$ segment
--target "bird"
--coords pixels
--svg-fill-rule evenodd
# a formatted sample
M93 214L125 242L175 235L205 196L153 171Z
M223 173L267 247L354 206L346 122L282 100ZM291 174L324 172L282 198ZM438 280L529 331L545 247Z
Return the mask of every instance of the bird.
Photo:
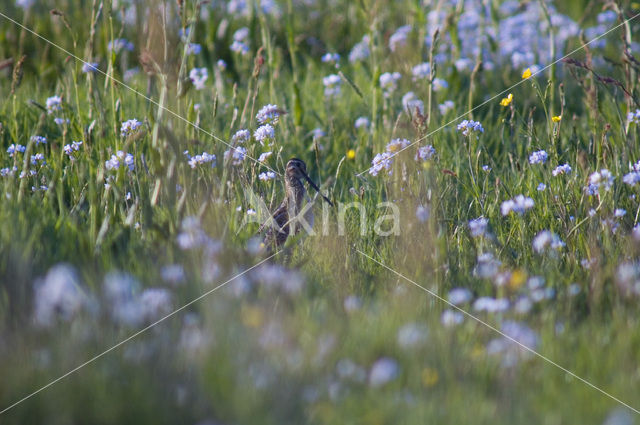
M267 227L263 241L263 246L269 248L275 247L279 249L286 241L291 232L291 227L294 227L294 234L299 232L301 226L296 222L301 211L306 192L303 182L304 179L316 190L329 205L333 206L333 203L324 195L320 191L318 187L307 174L307 167L303 160L296 158L291 158L287 163L284 176L285 190L285 196L282 202L272 215L270 219L260 227L259 233ZM312 226L313 220L313 211L309 208L304 215L304 220Z

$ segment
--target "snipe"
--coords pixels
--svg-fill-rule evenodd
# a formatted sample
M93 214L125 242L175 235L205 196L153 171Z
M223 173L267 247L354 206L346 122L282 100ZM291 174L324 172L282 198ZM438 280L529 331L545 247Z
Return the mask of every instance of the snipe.
M298 221L304 219L309 225L313 225L313 213L310 207L300 218L306 191L302 181L305 180L321 195L326 202L333 206L332 202L325 196L320 191L318 187L307 174L305 162L297 158L293 158L288 161L284 177L285 183L285 198L277 209L273 214L270 220L261 227L260 231L267 227L264 240L265 247L269 248L282 246L286 241L293 226L293 234L298 233L302 226L298 224Z

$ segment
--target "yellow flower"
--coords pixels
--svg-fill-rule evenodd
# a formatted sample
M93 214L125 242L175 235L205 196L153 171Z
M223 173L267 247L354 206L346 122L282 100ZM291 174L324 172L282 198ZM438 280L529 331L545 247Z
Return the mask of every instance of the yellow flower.
M241 318L244 325L251 328L257 328L262 325L264 320L264 316L263 312L260 308L256 307L243 307L241 310Z
M508 284L509 288L513 290L516 290L522 286L525 282L527 278L527 274L524 270L520 269L515 269L511 274Z
M522 75L523 80L524 79L527 79L531 77L532 75L531 69L529 68L527 68Z
M427 387L431 387L438 383L439 377L437 370L428 367L424 369L423 370L421 376L423 385Z
M557 123L561 121L562 117L561 115L557 116L553 116L552 119L553 122Z
M351 160L355 159L356 154L354 149L349 149L347 152L346 157L347 155L347 159Z
M513 96L510 92L507 97L503 98L500 103L500 105L505 107L509 105L512 101L513 100Z

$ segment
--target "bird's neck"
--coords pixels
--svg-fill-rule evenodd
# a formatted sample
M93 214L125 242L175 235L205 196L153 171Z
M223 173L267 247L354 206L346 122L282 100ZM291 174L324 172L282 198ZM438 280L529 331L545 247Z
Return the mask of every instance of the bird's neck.
M301 207L303 198L304 198L305 189L302 183L298 178L292 177L287 177L285 180L285 184L286 198L288 203L290 207L295 207L298 211Z

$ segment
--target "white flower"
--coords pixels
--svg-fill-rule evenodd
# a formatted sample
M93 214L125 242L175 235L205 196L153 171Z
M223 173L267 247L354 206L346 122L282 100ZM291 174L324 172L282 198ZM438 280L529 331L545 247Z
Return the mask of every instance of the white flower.
M484 133L484 129L480 122L469 120L464 120L457 126L457 130L462 132L463 136L469 136L473 132L477 132Z
M191 168L194 169L199 165L207 163L211 163L211 167L215 167L217 162L215 154L209 154L206 152L201 153L203 154L196 155L190 158L189 159L188 163Z
M430 213L429 208L421 205L419 205L416 210L416 217L420 222L424 222L428 220Z
M233 165L238 165L242 163L245 159L247 150L243 147L237 147L229 150L225 151L224 156L225 160L230 160Z
M391 175L391 170L392 160L389 153L384 152L376 155L372 161L372 165L370 169L369 168L369 173L374 176L377 176L379 172L383 170L387 170Z
M452 326L460 324L464 321L464 315L458 311L450 309L446 309L443 313L441 317L441 323L445 326Z
M390 36L389 41L389 47L392 52L394 52L400 47L405 46L407 38L412 29L410 25L405 25L400 27Z
M509 301L504 298L499 298L497 299L489 297L480 297L474 302L473 307L475 311L484 311L490 313L497 313L506 311L509 307Z
M263 172L259 174L259 179L263 181L267 181L275 178L276 176L275 172L269 171L265 172Z
M457 306L458 305L464 304L471 301L472 297L471 291L465 288L454 288L449 292L448 297L450 303Z
M360 117L358 118L357 118L354 124L354 126L356 129L363 128L367 129L370 125L370 122L368 118L364 117Z
M627 119L630 124L636 124L636 125L640 124L640 109L638 109L634 112L629 112L627 115Z
M272 152L270 151L268 152L264 152L259 156L258 161L261 162L265 162L272 154Z
M477 237L484 236L487 230L488 224L489 222L487 218L481 216L475 219L470 220L468 224L470 231L472 237Z
M54 324L54 319L58 317L64 320L69 320L86 305L88 299L83 290L77 273L72 266L65 264L59 264L52 267L44 278L36 283L34 295L34 318L37 324L41 326L50 326Z
M420 115L424 115L424 104L421 100L417 99L414 92L410 91L405 94L402 99L402 103L405 111L412 116L416 114L416 111L418 111Z
M51 114L56 111L60 111L62 108L62 100L60 96L55 95L46 99L46 107L48 114Z
M275 137L275 131L273 127L269 124L264 124L257 129L254 133L254 138L264 146L265 144L268 145L272 142Z
M501 212L503 216L505 216L512 212L522 215L527 210L534 206L534 201L530 198L523 195L517 195L516 197L510 200L504 201L501 205Z
M491 278L495 276L498 272L501 265L500 261L494 258L494 256L490 253L483 253L478 256L477 260L477 264L474 268L473 273L474 276L484 279L485 278Z
M543 230L536 235L533 240L532 245L533 248L536 253L541 254L548 248L550 248L554 250L558 250L565 246L565 243L560 239L558 235L548 230Z
M340 94L341 88L342 80L339 75L332 74L323 78L324 92L325 97L329 98L334 97Z
M454 102L450 100L446 100L445 102L439 105L438 106L439 110L441 115L446 115L447 113L448 112L454 108Z
M374 363L369 374L369 385L374 388L380 387L395 379L399 373L399 367L396 361L390 358L386 357L378 360Z
M448 82L444 80L439 78L435 78L432 83L434 92L438 92L448 88L449 87Z
M416 323L407 323L398 330L397 339L399 347L407 349L410 348L415 347L422 344L426 341L428 336L428 332L427 328L423 325Z
M333 63L337 64L340 59L340 55L336 53L326 53L326 54L322 56L321 61L324 63Z
M205 83L208 78L208 73L207 69L203 67L204 68L195 68L191 69L189 73L189 77L194 86L196 90L201 90L205 88Z
M565 163L564 165L560 165L555 168L552 172L552 176L557 176L563 174L569 174L572 172L572 168L568 165L570 164Z
M368 58L370 54L369 44L370 40L369 35L364 35L361 41L356 44L352 49L349 55L349 61L352 63L356 62L361 61Z
M277 105L271 104L267 104L260 109L256 115L256 119L259 124L269 124L276 125L282 112Z
M134 118L126 121L121 124L121 136L123 137L127 137L132 134L136 132L142 124L141 122Z
M640 183L640 172L634 171L631 172L623 176L623 182L628 185L630 186L634 186L639 183Z
M534 152L530 155L529 160L530 164L533 164L542 163L546 162L548 158L548 154L543 149L539 151Z
M431 159L436 153L435 147L434 149L432 145L427 145L418 148L416 154L414 158L417 161L426 161Z
M620 218L627 214L626 210L619 208L614 211L614 215L616 218Z
M608 169L602 169L593 173L589 176L588 185L585 189L588 195L595 195L599 194L599 190L601 187L605 189L603 190L609 191L613 185L613 182L615 178Z
M251 135L250 131L246 129L241 129L236 132L232 137L231 141L235 144L240 144L244 143L250 139Z
M430 77L431 72L430 65L429 63L422 63L413 67L412 70L413 80L416 81L421 79L425 79Z
M249 35L249 28L245 27L239 28L241 29L236 30L234 34L233 35L233 39L237 41L242 41L246 40Z
M84 73L94 73L98 71L98 66L99 64L94 62L90 63L88 62L83 62L82 71Z
M389 97L393 91L397 88L397 81L401 78L401 74L397 72L390 73L386 72L381 74L379 78L380 85L383 90L385 97Z
M230 50L236 53L238 53L244 56L248 54L249 52L249 46L243 42L235 40L234 40L232 44L229 46Z

